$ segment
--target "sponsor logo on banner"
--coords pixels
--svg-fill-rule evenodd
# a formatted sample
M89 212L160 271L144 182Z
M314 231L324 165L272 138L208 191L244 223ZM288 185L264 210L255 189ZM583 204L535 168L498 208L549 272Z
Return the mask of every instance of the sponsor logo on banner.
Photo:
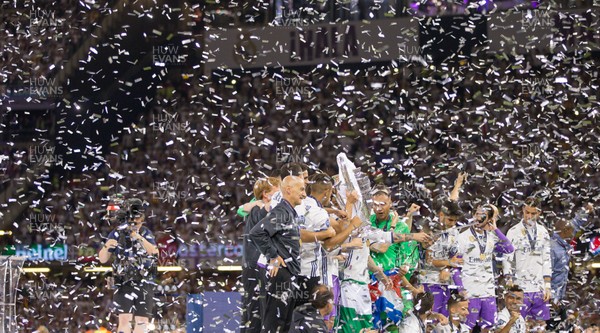
M188 268L199 264L203 264L207 262L214 263L221 261L226 265L240 264L243 256L243 244L230 244L228 245L212 243L206 244L199 244L187 244L179 245L177 253L181 261L187 264Z
M229 264L234 264L240 262L243 256L243 244L231 244L227 245L214 243L202 244L182 244L176 245L175 242L169 243L163 240L159 242L159 266L180 265L194 267L199 260L212 262L223 261ZM39 244L34 244L29 246L23 245L7 246L2 249L2 255L24 256L29 261L67 261L69 260L83 262L94 261L99 250L93 247L84 245L78 246L70 246L66 244L56 244L52 246L47 246Z
M26 257L26 260L31 261L64 261L68 260L68 252L69 246L65 244L59 244L52 246L44 246L40 244L35 244L37 245L25 246L21 245L5 247L3 251L3 255L10 255L21 256Z

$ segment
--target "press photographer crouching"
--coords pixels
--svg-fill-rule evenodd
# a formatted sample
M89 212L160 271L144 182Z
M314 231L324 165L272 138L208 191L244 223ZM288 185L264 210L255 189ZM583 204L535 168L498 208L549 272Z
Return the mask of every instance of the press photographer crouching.
M99 253L99 262L106 263L114 253L115 258L112 264L114 280L116 288L113 301L119 318L118 333L131 333L133 319L135 321L133 333L140 333L147 332L148 323L153 314L155 285L154 280L156 275L158 250L154 237L151 231L143 225L145 216L142 201L137 198L132 198L126 201L125 207L117 212L118 227L108 235L108 239Z

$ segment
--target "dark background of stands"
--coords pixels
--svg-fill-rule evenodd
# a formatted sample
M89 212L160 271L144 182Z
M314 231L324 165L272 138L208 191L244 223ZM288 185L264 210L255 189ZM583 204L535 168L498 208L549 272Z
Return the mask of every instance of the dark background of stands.
M37 40L39 44L4 34L5 45L21 45L20 53L3 50L0 86L1 150L10 160L1 162L0 192L15 186L0 210L5 218L13 211L21 212L13 219L3 218L1 229L14 231L13 237L0 236L0 245L65 243L75 247L98 248L111 228L101 217L108 197L116 192L140 196L149 202L149 225L158 238L187 243L232 244L240 242L242 221L235 214L236 207L252 198L250 190L257 177L274 173L280 165L278 150L288 145L302 150L302 157L328 173L336 171L335 154L345 150L374 180L392 187L399 212L415 201L423 205L422 216L428 217L432 200L450 189L459 169L472 174L461 197L467 211L483 199L497 203L506 215L501 221L503 229L514 223L515 206L526 195L543 194L549 224L557 218L569 218L588 201L600 206L597 198L599 131L597 116L599 52L573 52L558 60L538 49L523 55L486 53L486 14L491 8L471 7L469 15L464 15L464 3L443 2L438 7L429 2L413 8L410 3L396 2L394 10L383 11L361 1L355 14L331 2L320 5L296 2L291 10L319 7L301 14L313 23L349 19L391 18L409 15L421 16L419 44L432 67L404 61L334 66L215 71L206 77L201 66L204 27L234 27L277 23L276 11L263 2L179 2L180 12L175 4L143 5L132 15L127 15L95 44L95 48L68 78L63 95L55 99L26 101L27 74L42 63L40 75L54 77L106 16L116 0L89 10L67 0L57 14L69 22L59 41ZM22 285L47 286L50 298L40 299L24 290L21 296L28 329L47 322L50 314L55 315L51 325L74 332L98 324L98 319L107 317L111 294L101 290L104 282L101 275L80 272L74 260L68 263L52 263L53 274L24 276ZM237 290L236 273L224 274L213 267L160 275L161 283L179 287L166 295L163 316L181 316L186 294L210 290ZM574 268L572 284L580 290L569 292L573 307L594 313L592 298L598 299L597 271ZM564 73L579 90L575 93L559 85L556 92L521 96L523 76L517 70L527 67L537 79ZM274 94L274 76L301 77L320 90L314 99L300 101ZM175 44L188 37L194 40L185 50L189 58L183 66L157 67L152 62L152 47ZM38 168L30 160L32 144L51 144L64 163ZM153 130L154 118L164 110L180 114L179 121L190 129L183 134ZM41 214L70 229L65 240L53 232L28 232L33 214ZM155 184L160 181L174 182L187 198L167 203L156 197ZM27 52L40 53L42 48L53 49L65 42L65 52L52 59L18 62ZM402 116L418 114L423 106L427 127L410 130L401 127ZM543 146L545 138L552 139L533 159L524 158L524 147ZM591 1L555 2L557 8L588 8ZM517 129L500 128L494 120L509 118L522 126ZM543 100L551 100L559 107L551 112L539 106ZM414 190L416 184L424 184L431 192L428 196ZM349 107L337 107L340 95L354 103ZM472 33L454 28L467 22L475 27ZM537 7L537 2L519 3L521 9ZM9 4L3 2L2 15L17 15L18 11L4 11ZM456 40L462 37L467 41L459 53ZM540 65L540 55L557 69ZM580 255L577 260L581 267L591 259ZM372 88L372 82L385 84L384 90ZM3 28L14 26L14 21L4 19ZM343 91L350 83L357 87L355 92ZM508 162L516 164L514 170L503 169ZM404 166L387 161L413 161ZM453 100L444 95L445 91L457 94ZM457 83L442 83L449 78L455 78ZM420 218L417 225L425 224L427 218ZM72 316L77 305L80 316ZM495 2L499 6L515 3Z

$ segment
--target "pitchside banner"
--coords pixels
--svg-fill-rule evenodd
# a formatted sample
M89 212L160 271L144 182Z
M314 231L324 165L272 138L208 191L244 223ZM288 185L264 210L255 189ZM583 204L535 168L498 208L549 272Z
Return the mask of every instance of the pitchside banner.
M27 261L68 261L69 246L65 244L56 244L52 246L48 246L39 244L34 244L30 246L17 245L15 246L5 246L2 250L2 255L12 255L25 257Z
M159 249L158 266L168 266L181 265L190 268L195 268L206 265L210 266L223 265L241 265L243 256L243 244L200 243L178 244L173 241L168 241L171 237L165 237L157 241ZM92 262L96 261L97 255L99 249L95 247L82 244L78 246L70 246L62 243L50 246L38 244L27 245L5 246L0 248L0 255L6 255L23 256L29 261L49 262L52 261L69 261L83 263Z
M491 52L516 52L521 53L536 47L548 50L553 53L570 52L577 50L599 50L600 34L598 27L600 8L593 8L585 10L556 11L552 10L529 10L517 12L500 12L488 18L488 38Z
M303 25L302 20L287 19L282 22L287 26L228 29L209 29L206 34L206 45L204 53L205 69L207 73L219 68L252 68L314 65L332 62L339 64L397 60L403 56L407 57L419 55L420 51L418 39L419 33L418 19L410 17L397 19L377 20L366 22L359 21L336 24Z

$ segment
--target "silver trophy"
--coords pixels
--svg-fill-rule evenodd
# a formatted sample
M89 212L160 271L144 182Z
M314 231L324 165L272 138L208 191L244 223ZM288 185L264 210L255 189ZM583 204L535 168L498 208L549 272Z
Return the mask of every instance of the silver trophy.
M345 153L340 153L337 157L337 161L339 169L339 182L337 185L337 192L336 199L341 208L344 209L346 205L346 195L347 191L356 191L358 195L358 201L354 204L353 211L353 215L360 217L363 226L370 225L370 218L372 206L371 189L369 177L353 164L347 157Z

